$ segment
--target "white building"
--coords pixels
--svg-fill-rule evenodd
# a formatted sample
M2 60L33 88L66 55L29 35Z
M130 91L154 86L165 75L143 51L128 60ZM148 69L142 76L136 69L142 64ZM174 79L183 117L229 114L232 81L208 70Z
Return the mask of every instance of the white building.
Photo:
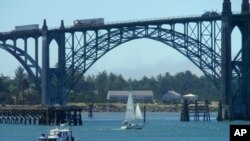
M132 91L132 95L134 99L135 102L152 102L154 101L153 92L154 91L149 90L147 91ZM108 91L107 98L107 100L115 102L119 102L126 103L128 98L129 91Z
M183 99L187 99L187 102L190 103L195 103L195 100L198 100L198 96L193 94L187 94L183 96Z
M167 93L163 95L162 100L163 102L172 103L176 104L181 102L182 95L174 91L168 91Z

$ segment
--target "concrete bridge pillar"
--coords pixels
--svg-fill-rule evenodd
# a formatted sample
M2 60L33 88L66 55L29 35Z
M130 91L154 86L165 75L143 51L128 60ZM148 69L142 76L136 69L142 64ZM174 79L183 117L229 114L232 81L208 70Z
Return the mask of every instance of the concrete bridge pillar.
M44 20L42 30L42 103L40 104L45 105L50 105L50 81L49 66L49 46L48 29L46 24L46 20Z
M231 4L230 0L224 0L223 4L222 21L222 50L221 58L222 62L221 71L221 84L222 102L223 106L222 110L224 119L238 120L243 119L250 119L250 113L248 112L250 108L250 98L249 100L250 94L250 21L248 20L248 16L239 21L234 21L231 10ZM231 48L231 32L236 24L241 30L242 36L242 49L241 51L242 55L242 59L239 65L241 73L239 77L241 79L238 83L239 88L235 88L236 92L233 93L232 85L233 81L232 76L232 71ZM250 14L249 0L242 0L242 6L241 14L244 15Z
M250 9L249 8L249 0L243 0L241 9L241 13L244 14L248 14Z
M243 100L243 104L246 108L244 110L246 117L242 117L249 120L250 118L250 113L248 112L250 108L250 21L245 19L243 24L241 24L242 40L242 75L240 92L240 96L241 96ZM249 4L248 0L243 0L243 4L245 1L245 6L242 7L245 9L242 9L242 14L250 14L249 9Z
M222 52L221 57L222 55L221 62L222 60L221 73L221 96L223 107L223 114L224 120L226 117L230 117L231 111L230 109L232 92L232 78L231 51L231 41L232 21L231 16L232 18L231 4L230 0L224 0L223 4L222 19L222 29L221 36L222 34L221 44Z
M64 31L61 30L60 37L59 36L58 51L58 74L59 72L58 76L58 80L59 86L58 90L59 102L60 105L66 105L66 86L65 79L66 67L66 63L65 63L66 61L65 56L66 56L65 49L65 35ZM64 23L62 19L61 24L61 25L60 29L64 29Z

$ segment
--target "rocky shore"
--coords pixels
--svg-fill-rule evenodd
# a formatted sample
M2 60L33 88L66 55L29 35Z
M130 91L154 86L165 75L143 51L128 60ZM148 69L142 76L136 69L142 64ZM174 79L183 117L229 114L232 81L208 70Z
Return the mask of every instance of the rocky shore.
M145 106L147 112L180 112L181 110L181 104L162 104L157 103L153 104L140 104L141 109L143 112ZM126 104L120 103L94 103L93 106L93 112L125 112L126 106ZM90 104L84 103L70 103L72 104L67 104L70 105L79 106L83 107L84 111L87 112ZM211 103L209 106L209 108L210 112L214 112L218 111L218 104L216 103ZM194 105L189 105L192 106Z
M78 106L83 108L83 112L88 112L90 104L93 104L93 112L125 112L126 106L126 104L125 103L68 103L67 106ZM141 103L140 105L142 112L144 109L144 105L145 107L147 112L181 112L182 105L180 104L172 104L154 103ZM25 108L27 108L25 109L34 107L41 108L41 105L7 105L3 106L0 107L4 108L18 108L20 109ZM218 102L212 102L209 104L209 108L210 112L217 112L218 110ZM190 104L190 109L194 108L194 104ZM205 105L202 103L198 104L201 105Z

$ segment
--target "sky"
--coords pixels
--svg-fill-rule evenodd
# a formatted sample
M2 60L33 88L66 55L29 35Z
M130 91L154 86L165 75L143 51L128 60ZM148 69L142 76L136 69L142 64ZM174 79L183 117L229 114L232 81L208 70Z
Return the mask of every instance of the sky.
M221 12L223 0L1 0L0 17L0 32L5 32L13 30L16 25L39 24L41 28L44 19L46 19L48 27L60 27L60 22L63 18L65 26L72 26L74 19L104 18L105 22L134 20L141 19L147 19L167 17L177 17L195 15L200 15L206 11L210 11L214 10ZM179 72L189 70L193 73L199 76L204 74L184 56L172 48L159 42L146 39L139 39L123 44L106 54L91 67L86 73L88 75L95 75L99 72L106 71L109 73L122 74L126 78L139 79L145 76L150 77L169 72L173 75ZM3 50L0 50L0 74L6 75L12 77L14 76L15 69L21 64L9 54ZM242 0L232 0L232 11L240 11ZM240 46L238 31L233 34L233 46ZM53 65L57 62L53 53L51 63ZM33 52L32 47L28 47L29 52Z

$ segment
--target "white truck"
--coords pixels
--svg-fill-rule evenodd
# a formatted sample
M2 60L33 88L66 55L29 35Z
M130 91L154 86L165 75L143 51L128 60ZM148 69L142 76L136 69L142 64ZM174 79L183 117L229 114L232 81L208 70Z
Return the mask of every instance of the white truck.
M87 19L75 20L74 22L74 26L97 26L104 25L104 18L97 18L93 19Z
M38 30L39 28L39 24L29 24L31 25L27 25L15 26L15 30L13 31L20 31L33 30Z

